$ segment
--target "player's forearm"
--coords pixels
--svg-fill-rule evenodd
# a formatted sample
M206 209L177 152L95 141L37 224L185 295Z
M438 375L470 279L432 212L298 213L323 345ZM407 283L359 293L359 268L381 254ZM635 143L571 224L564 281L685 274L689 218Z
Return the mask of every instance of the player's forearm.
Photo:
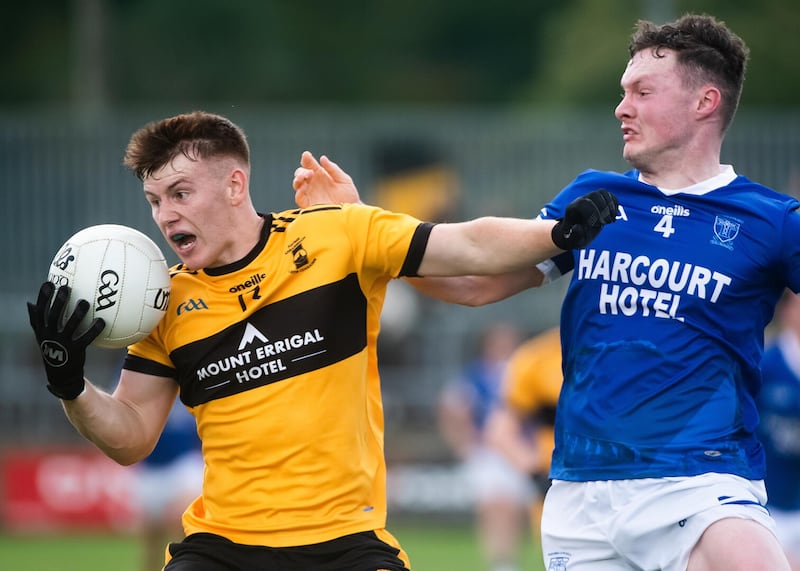
M503 407L494 410L489 418L486 431L488 443L502 453L510 462L514 466L522 472L532 474L538 469L539 457L538 451L530 438L523 437L522 420L507 408Z
M539 467L539 455L537 451L530 442L525 442L520 439L513 439L509 438L495 442L495 447L507 458L512 465L520 471L529 474L535 473Z
M486 305L500 301L527 289L540 286L543 282L543 275L535 266L514 272L495 276L469 276L410 278L406 280L419 291L424 294L444 302L474 307Z
M556 255L562 251L552 242L551 231L556 222L539 219L531 220L490 217L483 217L465 223L441 224L433 228L419 272L423 276L494 275L520 271L530 268L542 261Z
M155 445L144 436L147 432L143 426L141 417L135 409L97 388L87 381L85 391L78 398L62 402L67 418L80 434L92 443L111 459L122 465L130 465L144 458Z

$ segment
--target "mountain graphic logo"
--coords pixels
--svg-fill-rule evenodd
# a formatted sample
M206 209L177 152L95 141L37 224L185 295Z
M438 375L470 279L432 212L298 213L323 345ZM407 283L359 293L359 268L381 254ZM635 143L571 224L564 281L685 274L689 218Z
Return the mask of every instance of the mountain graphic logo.
M239 352L247 346L251 344L256 340L259 340L262 344L266 344L268 341L267 337L262 334L258 329L248 322L238 348Z

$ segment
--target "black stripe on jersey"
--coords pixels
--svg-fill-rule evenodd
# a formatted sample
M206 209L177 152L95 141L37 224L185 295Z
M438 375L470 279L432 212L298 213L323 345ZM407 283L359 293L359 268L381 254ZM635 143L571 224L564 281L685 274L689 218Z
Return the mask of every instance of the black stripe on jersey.
M322 211L335 210L340 210L342 209L341 205L324 205L320 206L312 206L306 209L300 210L295 210L291 212L294 214L306 214L314 212Z
M322 207L312 207L309 209L304 210L300 209L291 211L291 214L295 215L294 217L280 216L272 215L271 232L285 232L287 224L293 223L297 216L321 211L332 210L341 210L341 205L327 205Z
M198 270L190 270L188 267L181 263L179 263L169 268L168 272L171 280L174 277L179 274L185 274L194 275L198 274Z
M417 273L426 249L430 234L435 224L428 222L422 222L416 229L412 238L406 258L399 274L402 277L418 277Z
M174 368L163 365L154 361L137 356L128 354L124 360L123 369L126 369L150 375L173 378L177 378L177 374Z
M195 406L215 399L219 399L326 367L358 353L367 346L367 301L360 287L357 275L351 274L343 279L264 306L246 319L211 336L175 349L170 356L179 374L178 381L181 387L181 399L187 406Z

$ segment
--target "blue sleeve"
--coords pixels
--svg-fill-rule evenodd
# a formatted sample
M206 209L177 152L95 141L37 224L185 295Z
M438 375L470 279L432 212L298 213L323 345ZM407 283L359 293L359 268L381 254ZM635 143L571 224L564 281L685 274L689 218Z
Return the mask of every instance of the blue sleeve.
M800 213L798 210L800 203L795 203L787 213L785 221L780 252L784 255L786 271L786 282L791 290L796 293L800 293Z

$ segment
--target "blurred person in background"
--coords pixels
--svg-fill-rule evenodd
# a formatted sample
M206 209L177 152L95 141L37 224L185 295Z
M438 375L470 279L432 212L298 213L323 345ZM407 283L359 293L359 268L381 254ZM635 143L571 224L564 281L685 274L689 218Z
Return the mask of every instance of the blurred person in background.
M136 485L135 497L143 546L143 571L152 571L163 567L166 545L171 542L178 541L184 536L180 518L183 512L201 493L204 467L200 443L194 418L181 403L176 401L153 451L136 465L135 481Z
M766 454L766 485L768 496L767 506L776 522L778 537L790 561L793 571L800 571L800 297L787 289L778 305L774 319L779 331L765 351L761 364L763 384L757 399L760 416L759 434Z
M542 504L550 483L549 473L554 442L555 413L563 378L561 364L561 349L559 327L554 327L525 340L510 357L503 380L503 388L499 404L490 414L487 424L487 440L513 464L515 468L529 477L533 486L533 497L530 507L530 521L534 540L539 544Z
M572 273L560 320L564 380L557 408L550 486L543 506L541 533L545 567L551 570L588 571L660 570L665 571L789 571L789 564L775 533L775 523L766 508L765 457L757 433L758 417L755 399L760 387L764 333L784 288L800 292L800 201L748 179L720 160L723 140L739 106L750 49L725 23L705 14L687 14L668 24L638 21L628 48L629 60L620 80L622 99L613 111L621 126L623 157L633 168L623 173L591 169L582 172L542 209L540 219L560 219L566 205L590 189L611 189L619 198L618 222L587 247L554 257L534 268L500 276L476 276L449 280L415 279L418 289L448 302L475 305L490 303ZM302 194L304 179L317 171L313 165L302 163L293 187ZM353 182L345 172L336 173L342 197L352 192Z
M155 446L177 397L195 417L205 465L202 494L183 512L184 540L168 544L166 571L220 571L262 569L333 571L404 571L410 568L409 558L385 526L387 513L383 412L377 352L379 320L388 281L405 276L492 274L519 271L568 249L585 247L613 218L619 204L611 193L596 190L576 198L559 221L485 217L461 223L435 224L363 204L332 204L265 214L255 209L250 190L250 148L243 130L224 116L197 111L150 122L131 135L123 162L139 179L154 222L181 262L171 268L171 291L165 316L147 338L129 347L113 394L85 379L86 349L106 325L100 317L82 325L91 303L80 299L70 315L64 316L71 289L46 281L40 287L36 300L27 304L30 323L41 352L48 391L60 400L67 417L79 433L115 461L126 466L144 459ZM306 197L316 204L316 190L329 195L329 171L305 187ZM180 312L181 304L200 300L201 310ZM309 152L300 160L315 161Z
M477 532L481 549L489 571L517 571L519 567L521 545L527 534L527 510L532 494L531 484L525 473L516 469L487 439L487 420L500 402L503 380L508 360L522 339L522 334L515 325L508 323L496 323L488 326L481 336L475 356L468 362L459 376L446 384L440 396L438 420L442 437L460 461L474 501Z

